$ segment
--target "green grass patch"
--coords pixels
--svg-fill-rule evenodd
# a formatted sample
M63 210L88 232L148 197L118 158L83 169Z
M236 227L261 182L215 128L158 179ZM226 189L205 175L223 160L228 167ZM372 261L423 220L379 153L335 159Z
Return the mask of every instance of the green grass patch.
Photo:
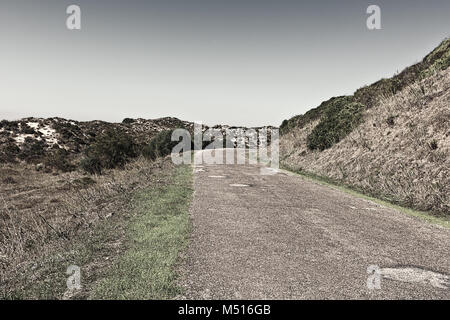
M110 270L107 276L98 283L91 294L91 298L98 299L171 299L181 292L175 282L176 278L175 267L181 250L186 247L190 226L188 211L192 196L192 170L190 166L181 166L176 168L171 180L165 186L142 191L135 198L135 211L127 232L127 249Z
M429 223L436 224L450 229L450 218L446 217L439 217L433 216L428 213L423 211L415 210L411 208L404 207L386 200L377 198L370 195L365 194L360 190L348 185L344 185L333 179L302 170L293 170L287 167L283 166L284 170L291 172L305 179L333 188L363 199L371 201L384 206L392 208L407 214L421 219Z

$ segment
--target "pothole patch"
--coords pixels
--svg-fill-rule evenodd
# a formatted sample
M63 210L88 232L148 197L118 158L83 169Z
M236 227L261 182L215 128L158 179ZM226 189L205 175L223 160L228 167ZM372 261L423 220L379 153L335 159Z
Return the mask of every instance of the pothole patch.
M268 167L263 167L261 168L260 169L260 174L263 175L274 175L279 173L279 170L274 168Z
M237 183L235 184L230 184L231 187L248 187L251 185L245 184L241 184Z
M445 289L450 289L450 276L440 273L415 267L398 267L394 268L382 268L380 272L383 278L395 281L405 282L412 283L418 283L426 285L430 285L436 288Z

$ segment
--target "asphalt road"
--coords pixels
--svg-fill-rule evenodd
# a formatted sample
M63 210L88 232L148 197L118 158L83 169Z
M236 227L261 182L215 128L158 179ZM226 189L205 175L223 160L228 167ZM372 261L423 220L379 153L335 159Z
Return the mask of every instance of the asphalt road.
M193 226L192 237L181 266L181 284L185 289L185 298L190 299L424 299L450 299L450 230L395 210L285 172L272 175L261 175L260 167L245 165L204 165L195 167L195 189L191 212Z

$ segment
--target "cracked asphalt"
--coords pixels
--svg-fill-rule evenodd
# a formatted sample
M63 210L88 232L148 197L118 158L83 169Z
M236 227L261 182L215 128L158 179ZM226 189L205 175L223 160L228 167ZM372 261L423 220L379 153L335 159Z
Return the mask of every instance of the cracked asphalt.
M260 175L260 167L248 165L203 165L194 167L194 197L190 212L193 226L190 243L182 258L180 284L185 288L185 299L450 299L450 230L441 226L430 224L418 218L378 204L282 171L273 175ZM368 275L369 266L379 266L379 271ZM376 278L380 278L379 285L369 290L367 283L376 284Z

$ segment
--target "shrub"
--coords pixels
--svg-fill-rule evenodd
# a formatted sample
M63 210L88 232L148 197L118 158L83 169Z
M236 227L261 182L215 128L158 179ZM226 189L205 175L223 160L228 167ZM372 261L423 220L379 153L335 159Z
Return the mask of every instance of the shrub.
M102 173L102 169L103 167L99 159L97 158L87 156L80 161L80 165L81 169L90 174L100 174Z
M60 136L64 139L70 139L82 134L81 128L76 124L73 124L69 122L54 122L53 127Z
M103 169L112 169L118 167L122 167L132 158L136 157L137 154L135 145L132 139L126 132L119 130L108 129L105 133L97 138L94 143L85 149L85 156L80 163L81 168L85 171L91 174L101 174Z
M173 147L179 143L176 141L171 141L171 138L173 130L165 130L160 132L154 137L150 141L148 145L144 148L142 153L145 157L149 159L154 160L159 157L164 157L171 154Z
M37 132L24 121L21 121L20 124L20 128L19 132L23 134L33 134L31 135L37 134Z
M365 107L361 104L353 102L351 97L343 97L332 102L328 107L319 123L307 137L307 145L310 150L314 150L317 149L321 151L331 147L334 144L338 142L346 136L357 126L361 123L362 119L363 111Z
M309 123L318 119L321 117L331 104L332 104L337 100L344 98L346 96L340 96L336 97L333 97L321 103L319 106L308 111L304 114L295 116L288 120L284 120L280 128L280 134L285 134L289 132L293 128L297 127L302 128Z
M7 131L17 131L19 127L18 126L18 122L16 121L11 121L3 120L1 121L0 122L0 128L2 128Z
M2 143L0 146L0 163L12 163L16 162L17 157L20 152L20 148L13 142L11 141L7 141L9 142Z
M130 124L135 122L135 120L130 118L127 118L123 119L122 123L125 124Z
M49 168L51 167L63 172L69 172L75 170L75 165L72 164L69 159L69 152L64 149L58 148L53 150L45 157L44 163L45 167Z
M22 146L22 150L20 152L18 156L21 160L24 160L30 163L35 163L40 161L43 157L47 148L47 144L44 140L40 140L34 139L30 137L27 137L24 142Z
M287 131L288 127L289 129L289 124L290 124L289 120L285 119L286 120L283 120L281 125L280 126L280 131L284 132Z

